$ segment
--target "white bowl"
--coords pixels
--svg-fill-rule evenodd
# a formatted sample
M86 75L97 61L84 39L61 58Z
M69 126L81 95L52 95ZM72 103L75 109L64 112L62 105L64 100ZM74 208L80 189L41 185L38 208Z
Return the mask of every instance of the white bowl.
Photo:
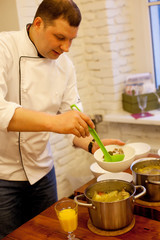
M145 143L139 142L135 143L132 143L126 144L134 148L135 149L136 159L147 157L151 149L150 145Z
M135 149L133 147L126 145L122 146L112 145L107 145L109 146L105 146L107 150L108 151L112 151L116 148L122 148L125 156L123 160L118 162L105 162L103 159L103 154L101 150L102 149L98 149L94 154L94 157L99 166L105 170L111 172L121 172L129 168L132 163L134 160L136 155L135 154Z
M106 174L104 173L108 173L109 172L105 170L100 167L97 163L96 161L95 163L94 163L90 165L90 169L93 175L97 178L101 175Z
M160 148L158 151L158 155L160 156Z
M123 180L128 182L132 182L133 178L134 177L130 174L125 172L114 173L108 172L104 174L103 174L97 178L97 182L104 180L113 179Z

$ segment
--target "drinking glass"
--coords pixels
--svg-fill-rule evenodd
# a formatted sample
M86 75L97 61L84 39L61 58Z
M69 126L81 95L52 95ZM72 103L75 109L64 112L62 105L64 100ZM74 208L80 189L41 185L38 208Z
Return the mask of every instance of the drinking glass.
M76 229L78 225L78 204L73 200L65 200L58 202L55 206L55 210L60 223L61 227L64 231L68 233L68 237L67 235L68 240L79 240L79 238L75 238L75 236L73 233Z
M160 96L155 92L153 92L157 98L158 103L160 106Z
M147 106L147 96L142 95L138 95L137 97L138 105L141 110L141 116L145 116L145 109Z

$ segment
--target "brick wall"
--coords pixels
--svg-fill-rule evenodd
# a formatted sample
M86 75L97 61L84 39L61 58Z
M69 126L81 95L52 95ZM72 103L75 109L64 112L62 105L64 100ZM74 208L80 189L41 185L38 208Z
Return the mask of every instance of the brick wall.
M73 60L76 66L78 79L78 83L80 95L84 104L84 110L89 114L93 114L98 113L105 114L109 111L115 111L121 108L121 94L123 90L125 78L130 72L134 72L134 63L133 56L134 58L133 30L130 18L130 10L126 0L98 0L100 1L92 0L87 1L85 0L75 0L81 10L83 18L78 38L73 43L71 50L71 56L73 53Z

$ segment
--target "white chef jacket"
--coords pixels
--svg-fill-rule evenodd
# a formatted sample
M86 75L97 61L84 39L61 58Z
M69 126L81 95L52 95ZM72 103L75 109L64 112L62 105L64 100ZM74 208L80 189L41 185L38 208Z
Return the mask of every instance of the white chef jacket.
M49 172L53 166L53 157L51 151L49 140L49 133L45 132L7 132L7 128L16 108L21 107L27 108L33 110L45 112L53 114L57 114L57 112L64 112L70 109L70 105L75 103L76 104L80 101L76 85L76 79L74 66L66 54L63 53L57 60L54 60L38 57L37 51L34 45L30 40L27 33L26 28L16 32L4 32L0 33L0 179L9 180L25 181L27 180L32 184L33 184Z

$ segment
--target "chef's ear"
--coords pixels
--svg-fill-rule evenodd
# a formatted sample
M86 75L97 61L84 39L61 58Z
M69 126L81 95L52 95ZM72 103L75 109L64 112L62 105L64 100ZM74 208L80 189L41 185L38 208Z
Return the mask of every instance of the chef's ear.
M33 22L34 27L39 28L44 25L44 23L41 17L36 17Z

